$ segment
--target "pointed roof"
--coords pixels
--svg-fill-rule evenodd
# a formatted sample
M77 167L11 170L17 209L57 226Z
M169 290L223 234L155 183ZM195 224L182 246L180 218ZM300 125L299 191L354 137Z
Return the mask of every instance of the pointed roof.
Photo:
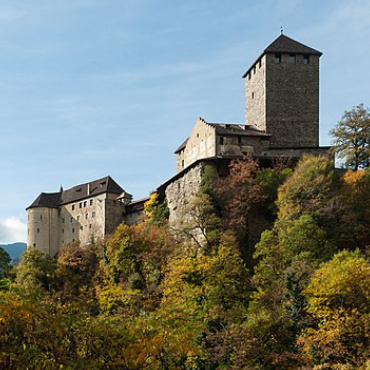
M109 176L105 176L107 177L83 184L75 186L64 191L62 187L59 193L41 193L31 205L26 209L38 207L43 207L56 208L61 205L64 204L81 200L86 198L95 196L104 193L108 193L120 195L125 191Z
M303 54L316 55L321 56L322 52L307 46L283 34L282 34L273 41L270 45L266 47L262 53L258 58L244 74L242 78L245 78L251 70L264 54L279 53Z
M321 56L322 54L320 51L316 50L290 38L283 34L281 34L278 38L273 41L264 51L264 53L291 53L308 54L317 55Z

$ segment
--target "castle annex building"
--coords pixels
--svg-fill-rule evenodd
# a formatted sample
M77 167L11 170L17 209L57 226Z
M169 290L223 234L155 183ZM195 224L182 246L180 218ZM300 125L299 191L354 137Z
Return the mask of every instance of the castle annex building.
M170 212L170 222L175 222L186 217L186 207L199 188L201 183L204 166L211 163L219 172L227 166L230 160L250 156L266 161L279 157L299 159L304 153L323 155L327 153L328 147L319 147L319 60L322 53L298 42L282 34L265 49L243 76L245 83L245 122L232 124L207 122L203 117L198 119L189 136L176 151L176 175L158 187L157 191L161 199L166 198ZM122 222L130 224L135 223L142 213L144 203L148 198L133 202L131 194L126 193L110 176L102 179L50 194L43 193L27 208L28 216L28 245L54 256L62 245L67 245L77 241L85 244L108 235Z

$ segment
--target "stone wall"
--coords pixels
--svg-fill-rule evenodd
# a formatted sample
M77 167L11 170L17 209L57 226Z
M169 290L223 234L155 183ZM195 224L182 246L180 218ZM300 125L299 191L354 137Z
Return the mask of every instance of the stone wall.
M37 207L28 210L28 238L27 242L28 246L34 247L39 250L52 256L55 256L59 247L59 241L58 226L59 220L58 209L45 207Z
M316 55L310 55L309 64L303 64L303 54L296 54L296 58L295 63L289 63L289 54L281 54L281 63L275 63L275 54L266 54L266 129L268 133L272 134L271 143L271 147L317 147L319 144L319 57Z
M199 118L196 123L189 137L185 148L178 152L176 156L176 168L177 172L179 172L193 163L197 160L201 158L215 157L216 147L216 137L215 130L212 126L207 124L203 119Z
M167 199L168 207L170 211L169 222L174 223L184 221L187 219L186 212L187 207L194 197L198 191L201 184L204 165L203 163L199 163L187 171L179 178L170 183L165 190L165 194Z
M245 78L245 119L247 125L254 125L261 130L266 131L265 123L266 119L265 115L266 111L266 88L265 84L266 80L266 55L261 57L261 58L250 71Z
M269 140L265 138L249 136L237 136L233 135L227 136L221 136L221 135L217 137L217 143L216 156L238 156L253 155L258 156L262 155L268 149L269 145ZM222 145L220 139L220 138L222 138Z

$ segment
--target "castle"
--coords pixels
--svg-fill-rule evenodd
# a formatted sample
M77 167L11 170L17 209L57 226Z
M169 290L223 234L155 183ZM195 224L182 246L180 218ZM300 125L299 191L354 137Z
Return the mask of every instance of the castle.
M322 53L282 34L269 45L243 75L245 82L245 124L210 123L199 117L189 137L176 149L176 175L158 187L157 192L161 200L166 199L170 212L169 221L174 222L185 217L186 206L198 190L200 186L205 165L212 164L220 174L224 171L230 160L250 156L266 162L278 157L298 159L305 153L316 155L325 155L329 147L319 147L319 60ZM134 224L141 216L146 199L132 201L132 196L121 188L110 176L105 178L54 193L43 193L27 208L28 218L28 245L54 256L62 245L66 245L79 241L82 245L107 236L121 223Z

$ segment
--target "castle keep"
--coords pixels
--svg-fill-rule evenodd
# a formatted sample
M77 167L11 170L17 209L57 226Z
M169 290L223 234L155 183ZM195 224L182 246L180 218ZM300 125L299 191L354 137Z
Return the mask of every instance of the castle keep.
M166 198L170 212L170 223L185 218L186 207L198 190L201 183L204 166L210 162L220 173L230 160L252 156L266 162L278 157L298 159L305 153L317 155L325 155L329 147L319 147L319 58L323 54L284 35L280 36L268 46L246 72L243 76L245 83L245 122L233 124L207 122L204 118L199 118L189 136L176 151L176 175L157 188L161 199ZM122 221L131 224L137 222L141 215L145 199L133 202L131 195L126 193L110 176L102 179L50 194L42 193L28 208L28 244L52 256L57 253L61 245L67 245L78 241L82 244L87 244L94 240L103 238L111 233Z

